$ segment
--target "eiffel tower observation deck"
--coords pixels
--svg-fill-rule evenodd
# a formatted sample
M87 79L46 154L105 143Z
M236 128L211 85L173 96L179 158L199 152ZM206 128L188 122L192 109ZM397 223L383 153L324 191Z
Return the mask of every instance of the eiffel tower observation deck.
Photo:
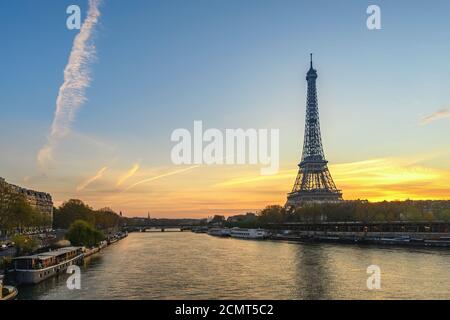
M312 53L310 67L306 77L308 89L307 90L307 99L305 129L302 159L299 165L299 171L292 190L288 195L287 200L286 207L295 207L302 206L314 203L325 203L342 201L342 193L337 188L331 176L324 154L321 137L318 106L317 99L317 91L316 87L317 71L313 68Z

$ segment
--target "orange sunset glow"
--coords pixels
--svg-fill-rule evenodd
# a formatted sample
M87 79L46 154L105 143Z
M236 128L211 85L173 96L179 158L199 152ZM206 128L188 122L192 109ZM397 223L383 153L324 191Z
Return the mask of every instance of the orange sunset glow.
M78 192L73 192L56 194L57 198L79 197L94 207L110 206L129 215L145 216L149 211L154 217L163 216L177 216L200 217L216 214L230 215L243 212L262 210L266 205L277 204L283 205L297 173L294 163L289 169L285 164L277 174L266 176L260 175L258 166L178 166L155 168L139 168L135 165L128 171L122 172L100 169L103 177L86 185L85 181L98 177L98 172L93 172L93 178L87 177L81 181L84 188ZM425 165L425 158L416 157L412 160L405 158L383 158L329 165L337 186L342 190L346 200L365 199L372 201L394 200L447 199L450 193L450 171Z

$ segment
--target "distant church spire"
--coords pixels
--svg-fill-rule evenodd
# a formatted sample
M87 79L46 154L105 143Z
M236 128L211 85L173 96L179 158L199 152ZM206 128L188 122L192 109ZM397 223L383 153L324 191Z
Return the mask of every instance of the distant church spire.
M148 211L148 220L150 220L150 213Z

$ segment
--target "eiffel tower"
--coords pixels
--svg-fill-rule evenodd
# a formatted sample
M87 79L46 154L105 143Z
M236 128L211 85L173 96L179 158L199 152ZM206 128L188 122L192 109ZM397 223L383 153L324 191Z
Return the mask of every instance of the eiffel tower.
M325 159L321 138L316 86L317 72L313 67L312 54L311 55L310 67L306 77L308 87L307 92L307 102L304 141L303 152L301 161L299 165L299 171L292 190L287 197L286 207L289 208L307 205L313 203L336 202L342 201L342 193L337 188L332 178Z

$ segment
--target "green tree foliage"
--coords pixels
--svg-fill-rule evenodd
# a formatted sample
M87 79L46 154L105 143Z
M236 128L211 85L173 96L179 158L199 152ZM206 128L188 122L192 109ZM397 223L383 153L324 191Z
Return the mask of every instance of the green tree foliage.
M256 214L252 213L246 213L245 215L241 215L235 216L230 221L230 219L225 222L224 226L230 228L234 227L245 228L256 228L260 226L260 222L258 221L258 217Z
M399 201L371 203L366 201L346 201L338 203L318 204L300 207L288 212L282 206L267 206L258 216L258 220L252 225L263 227L270 223L291 222L319 222L324 221L341 222L356 221L360 222L393 221L426 221L430 222L437 219L446 221L450 221L450 201Z
M54 228L61 229L68 229L72 223L78 220L83 220L94 226L95 221L94 212L92 208L85 204L80 200L74 199L64 202L54 213L54 221L53 219Z
M29 236L17 234L12 239L12 240L15 244L16 251L16 255L25 255L30 253L34 251L38 248L39 244L38 241L33 238Z
M50 224L50 218L31 207L25 199L24 195L15 191L6 184L0 182L0 230L7 231L12 231L18 228L24 228L45 226Z
M423 220L423 216L419 209L417 207L413 206L408 206L410 207L407 207L404 213L404 217L405 217L407 221L418 221Z
M225 221L225 217L222 215L215 215L211 221L210 220L209 224L217 224L222 225Z
M104 208L97 211L81 201L82 200L72 199L63 203L59 208L54 210L54 214L53 225L55 229L68 229L76 220L82 220L97 228L97 229L104 230L121 226L124 220L125 219L121 217L110 208Z
M249 229L253 228L257 228L262 226L262 223L257 219L251 220L247 219L247 220L238 221L234 222L226 222L224 225L225 227L230 228L236 227L241 228L249 228Z
M8 268L11 264L12 258L8 256L4 257L0 257L0 271L4 271L5 274Z
M123 223L124 219L110 208L104 208L94 212L94 217L95 225L97 229L106 230L111 228L120 227Z
M439 210L441 211L437 214L437 218L440 220L445 221L450 221L450 208L446 208L446 209Z
M259 215L259 219L258 219L261 224L265 224L271 222L281 222L286 221L286 212L284 208L278 205L271 205L262 210Z
M97 245L100 241L104 240L104 235L99 231L95 229L92 225L85 221L81 220L77 220L72 223L66 235L66 239L70 241L72 245L78 246L82 246L91 247Z

